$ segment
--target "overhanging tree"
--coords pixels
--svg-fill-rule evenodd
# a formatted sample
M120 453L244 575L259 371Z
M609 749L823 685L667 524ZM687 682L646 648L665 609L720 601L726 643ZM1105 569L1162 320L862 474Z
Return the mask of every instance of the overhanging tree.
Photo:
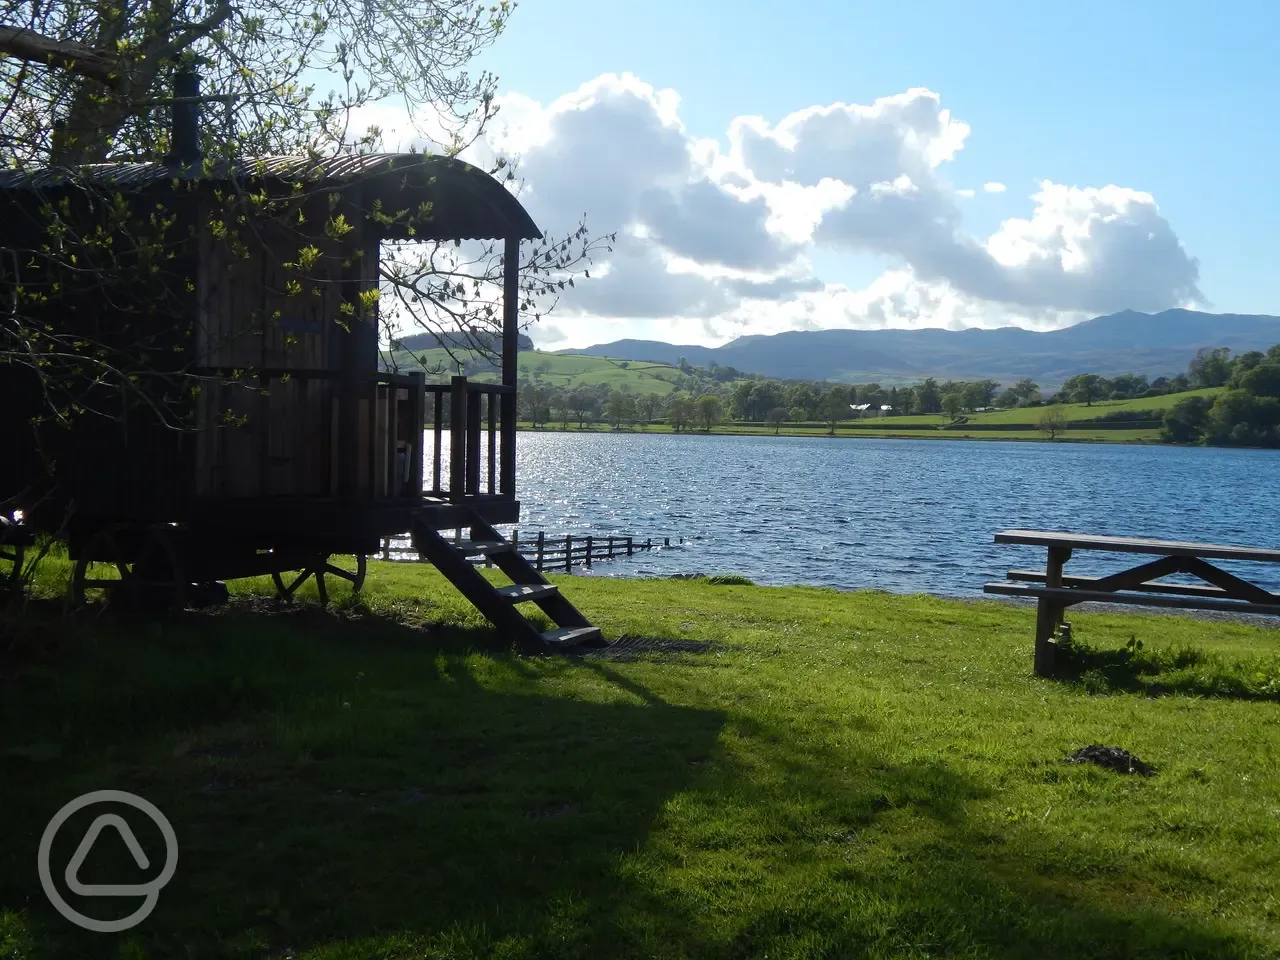
M109 223L86 228L57 209L46 209L47 236L16 245L0 241L0 255L11 272L38 252L55 272L83 275L91 263L104 290L115 290L122 301L148 260L162 261L182 238L171 220L132 216L119 191L89 180L83 165L127 161L160 161L174 154L169 117L176 101L201 107L199 173L212 174L228 159L285 154L324 157L371 152L383 146L382 130L357 123L364 109L389 104L403 108L436 153L456 155L482 135L495 112L496 79L488 72L470 73L467 66L504 31L515 6L506 0L484 7L460 0L245 0L155 0L146 4L123 0L0 0L0 160L8 169L64 168ZM380 315L386 343L398 332L430 332L450 351L490 353L501 325L501 252L490 244L423 243L396 249L383 261ZM162 358L146 343L108 349L86 336L58 339L19 296L8 296L0 310L0 361L35 370L45 388L46 416L67 417L77 412L75 397L58 393L70 374L141 395ZM566 236L547 238L523 250L519 295L527 322L538 319L608 241L592 239L581 223ZM246 210L276 216L259 197L227 192L227 243L236 244ZM162 416L180 369L170 369L146 404ZM313 262L300 255L287 264L303 289ZM205 92L189 87L174 93L175 82L197 69ZM515 172L501 159L487 172L514 181ZM320 233L328 226L314 222L298 233ZM9 290L20 289L22 279L10 274ZM429 219L430 209L408 214Z

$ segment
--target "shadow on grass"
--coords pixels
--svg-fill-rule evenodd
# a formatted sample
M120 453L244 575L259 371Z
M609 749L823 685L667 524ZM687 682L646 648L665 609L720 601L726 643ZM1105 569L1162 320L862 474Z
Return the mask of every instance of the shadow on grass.
M785 711L753 714L672 704L627 670L607 664L474 653L496 646L489 630L422 630L370 616L343 617L303 609L284 615L238 613L85 631L56 662L20 670L0 697L0 909L0 956L44 957L653 957L1047 956L1244 958L1253 947L1239 935L1145 907L1094 902L1089 878L1125 866L1072 855L1027 830L1017 839L985 827L973 808L994 790L939 760L889 763L874 738L893 732L875 717L834 718L821 736ZM55 810L85 790L132 790L156 804L174 824L181 850L179 869L146 924L119 936L83 933L56 915L41 893L35 867L39 836ZM81 879L88 883L141 881L121 844L91 855ZM58 836L51 862L64 864L98 809L72 819ZM70 900L95 916L124 915L137 905ZM42 754L5 752L14 743L57 748ZM1053 863L1053 881L1038 879L1028 864ZM158 838L138 830L143 847L155 851Z
M1086 836L1048 838L1034 822L1007 827L990 823L976 808L997 790L939 761L888 762L859 731L837 747L782 720L766 725L733 716L725 725L733 756L707 769L652 838L644 867L635 869L629 895L613 904L607 923L619 939L608 943L586 940L567 956L592 956L595 949L613 947L610 955L725 958L977 956L999 958L1246 958L1268 956L1268 942L1223 923L1185 917L1179 903L1164 909L1130 874L1130 854Z
M1280 658L1257 658L1250 662L1230 662L1221 656L1190 645L1149 650L1133 639L1123 648L1112 650L1098 649L1077 639L1059 649L1055 663L1055 678L1080 686L1091 694L1124 693L1142 693L1150 696L1181 695L1254 701L1280 702Z

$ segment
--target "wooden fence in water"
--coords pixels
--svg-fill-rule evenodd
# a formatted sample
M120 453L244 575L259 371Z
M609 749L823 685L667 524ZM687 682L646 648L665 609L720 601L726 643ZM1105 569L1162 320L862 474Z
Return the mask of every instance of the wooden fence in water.
M539 531L536 537L521 539L517 529L512 536L512 545L540 571L571 571L573 566L591 566L596 562L632 556L638 552L670 547L673 541L683 545L684 538L662 537L659 542L653 538L640 539L632 536L579 536L547 537L544 531ZM389 539L382 540L381 559L426 563L412 546ZM476 556L471 562L492 566L488 558Z

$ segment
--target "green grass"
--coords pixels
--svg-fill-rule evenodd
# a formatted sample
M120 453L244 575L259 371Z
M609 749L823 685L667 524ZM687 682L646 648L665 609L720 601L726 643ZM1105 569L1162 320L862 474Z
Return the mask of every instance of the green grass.
M669 365L640 361L626 361L582 355L562 355L529 351L521 353L521 371L537 375L548 384L569 389L582 385L606 384L636 394L654 394L666 396L676 391L675 383L681 376L679 369ZM1213 397L1218 391L1217 387L1155 397L1118 401L1105 400L1091 404L1065 404L1058 406L1072 422L1095 420L1112 414L1152 412L1152 419L1159 419L1180 400L1193 396ZM970 414L966 425L979 430L986 425L1025 424L1029 433L1033 433L1044 408L1025 408ZM885 424L945 426L952 422L943 414L890 417ZM428 363L448 370L453 364L445 350L435 349L417 352ZM739 428L732 433L771 432L771 428ZM407 354L399 354L397 359L402 366L413 363ZM1141 439L1154 439L1159 432L1151 429ZM1027 439L1031 437L1005 437L1009 439ZM479 379L496 379L496 370L493 376ZM1100 438L1114 441L1120 438Z
M1097 419L1118 413L1136 413L1152 411L1156 420L1182 399L1195 396L1212 397L1220 391L1217 387L1147 398L1113 401L1098 401L1091 405L1081 403L1063 404L1053 408L1063 411L1070 421L1075 422ZM1033 428L1046 408L1042 407L1000 410L968 415L968 422L973 425L992 424L1027 424ZM892 422L943 425L950 423L950 418L944 415L914 415L890 418Z
M1025 607L813 589L561 577L556 580L611 639L623 635L706 644L702 651L626 657L517 657L429 567L373 564L365 599L326 613L304 602L286 613L251 597L217 613L190 613L171 623L29 621L7 658L0 702L0 957L586 958L1274 957L1280 938L1280 666L1274 632L1233 624L1111 613L1072 616L1079 649L1059 681L1030 675L1032 611ZM36 845L50 816L75 795L112 786L152 800L174 824L181 852L176 876L143 926L120 936L83 933L54 914L36 880ZM1159 770L1145 779L1060 762L1088 743L1123 746ZM87 882L130 882L128 853L104 845L82 872ZM88 822L72 819L54 850L62 864ZM97 916L130 912L137 901L97 902Z
M547 384L568 389L605 383L617 389L627 389L634 395L651 394L666 396L676 390L675 381L683 376L678 368L664 364L641 361L624 361L592 356L548 354L536 351L523 351L520 355L520 372L537 376ZM438 349L415 352L414 356L423 358L428 367L439 367L446 370L452 369L453 363L446 350ZM413 363L408 354L397 354L397 362L404 369ZM494 374L475 378L497 380L496 369Z
M888 417L868 422L846 421L837 426L836 436L848 437L866 436L888 438L938 439L1046 440L1037 427L1046 407L994 411L967 415L965 423L954 425L946 415L919 415ZM1164 412L1186 397L1197 396L1213 397L1219 390L1210 388L1163 396L1127 401L1099 401L1091 406L1083 404L1065 404L1058 407L1077 426L1060 435L1060 440L1080 442L1127 443L1160 443L1160 429L1155 426L1113 429L1087 424L1120 413L1150 413L1149 420L1159 420ZM727 421L715 426L714 433L736 435L774 435L775 428ZM780 431L783 436L825 436L829 432L826 426L795 425L784 423ZM672 432L666 424L651 424L642 429L653 432ZM586 430L610 431L608 424L589 424ZM1009 429L1009 425L1022 425L1024 429ZM560 429L553 423L542 429ZM594 358L564 358L559 359L589 360ZM921 425L938 429L920 429Z
M1035 426L1022 430L986 430L966 425L957 429L944 431L900 431L895 433L892 429L854 428L838 431L839 435L925 439L957 439L1021 441L1046 441L1046 437ZM1078 429L1069 429L1060 434L1054 441L1105 443L1160 443L1160 431L1154 428L1138 429L1092 429L1085 427Z

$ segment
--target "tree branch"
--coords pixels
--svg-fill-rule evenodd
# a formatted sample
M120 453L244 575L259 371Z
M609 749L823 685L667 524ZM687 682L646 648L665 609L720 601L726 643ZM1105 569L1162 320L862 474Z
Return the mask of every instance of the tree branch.
M219 28L234 12L230 0L222 0L208 16L196 23L188 25L169 40L158 54L161 59L171 58L182 52L198 40L209 35Z
M121 88L125 81L117 58L74 41L57 40L27 29L0 25L0 51L21 60L55 66L96 80L112 88Z

